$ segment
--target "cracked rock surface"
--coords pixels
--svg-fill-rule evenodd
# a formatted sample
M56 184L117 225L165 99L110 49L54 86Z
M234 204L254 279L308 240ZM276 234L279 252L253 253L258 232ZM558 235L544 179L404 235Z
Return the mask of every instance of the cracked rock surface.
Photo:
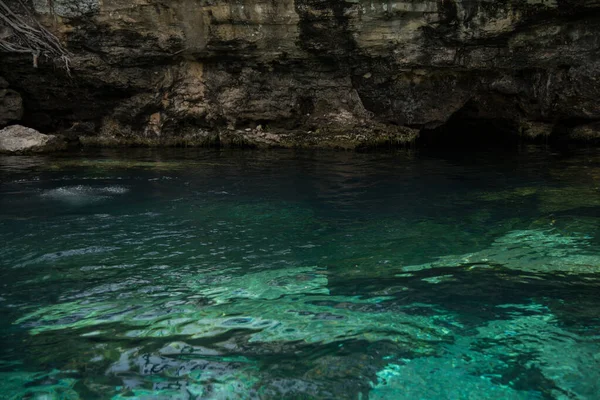
M489 0L176 0L168 2L153 0L34 0L30 5L41 22L59 37L71 54L71 77L44 59L35 70L28 55L3 55L0 73L23 98L25 106L24 124L46 132L61 132L81 136L86 143L191 144L207 143L294 146L354 147L371 144L412 142L422 132L442 129L454 120L482 122L528 139L558 134L569 140L597 140L596 126L600 118L600 58L600 3L593 0L510 0L501 2Z

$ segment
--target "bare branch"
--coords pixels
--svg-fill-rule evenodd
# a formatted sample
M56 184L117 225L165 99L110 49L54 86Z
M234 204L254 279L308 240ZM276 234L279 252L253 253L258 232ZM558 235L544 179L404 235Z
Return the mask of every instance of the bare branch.
M44 27L40 23L21 0L19 0L21 11L24 15L20 15L5 4L3 0L0 0L0 31L3 33L0 37L0 52L25 53L30 53L33 58L33 66L37 69L39 57L42 55L62 62L66 71L70 74L70 55L67 50L63 47L59 39Z

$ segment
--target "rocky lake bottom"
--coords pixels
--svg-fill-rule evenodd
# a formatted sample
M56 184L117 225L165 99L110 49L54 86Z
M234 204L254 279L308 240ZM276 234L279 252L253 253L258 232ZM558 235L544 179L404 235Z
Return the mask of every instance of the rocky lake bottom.
M52 156L0 156L0 390L7 399L585 399L600 399L600 148L557 152L541 147L523 147L519 152L382 152L276 151L175 149L169 150L104 150Z

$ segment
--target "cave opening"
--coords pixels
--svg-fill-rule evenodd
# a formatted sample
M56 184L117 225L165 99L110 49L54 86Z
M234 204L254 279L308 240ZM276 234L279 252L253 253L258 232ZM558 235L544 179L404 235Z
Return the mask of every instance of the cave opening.
M476 101L470 101L456 112L444 123L435 127L422 129L417 142L418 147L435 149L448 148L513 148L519 145L522 141L520 121L513 114L501 109L491 112L482 109Z
M442 148L509 148L518 146L522 139L519 133L519 126L515 121L506 119L484 119L462 118L453 116L448 122L438 127L431 129L423 129L416 143L418 147L439 149Z

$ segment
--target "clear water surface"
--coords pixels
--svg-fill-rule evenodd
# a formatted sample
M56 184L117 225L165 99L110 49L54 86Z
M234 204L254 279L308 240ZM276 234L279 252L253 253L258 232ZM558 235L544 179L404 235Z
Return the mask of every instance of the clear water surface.
M510 154L475 152L435 154L280 151L150 150L109 151L54 157L0 157L0 392L9 399L600 399L600 149L558 153L537 147Z

